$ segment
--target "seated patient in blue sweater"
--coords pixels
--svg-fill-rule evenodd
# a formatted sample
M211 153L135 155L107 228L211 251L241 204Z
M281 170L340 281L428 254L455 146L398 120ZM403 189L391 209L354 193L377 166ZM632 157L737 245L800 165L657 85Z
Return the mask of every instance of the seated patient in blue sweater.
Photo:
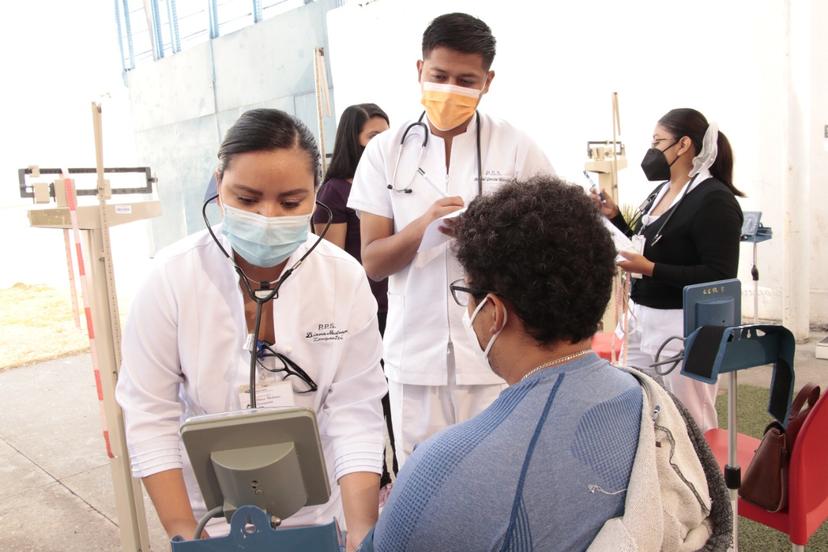
M706 481L680 416L675 417L682 439L669 438L677 454L686 452L695 472L670 483L676 488L688 484L668 504L692 504L694 514L661 518L659 474L655 467L657 454L652 422L641 422L644 395L638 377L613 367L590 350L591 340L609 300L616 252L594 206L580 188L546 176L505 186L492 195L476 198L455 226L457 255L467 277L449 284L455 303L465 310L465 327L480 347L480 359L509 384L494 403L475 418L449 428L418 445L401 472L377 524L360 550L394 551L587 550L608 520L622 517L641 434L649 437L641 462L653 486L641 485L645 505L652 508L652 544L637 549L685 549L663 545L663 528L703 544L708 535L710 503ZM609 546L594 549L620 549L623 540L636 541L636 530L649 540L650 520L645 517L631 528L611 526L602 535ZM655 399L670 404L670 397L658 395Z

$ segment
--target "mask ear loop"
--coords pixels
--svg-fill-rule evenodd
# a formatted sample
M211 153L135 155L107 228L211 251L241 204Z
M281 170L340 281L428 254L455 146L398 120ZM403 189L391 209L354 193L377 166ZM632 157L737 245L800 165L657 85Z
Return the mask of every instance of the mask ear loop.
M677 145L681 143L681 138L677 140L672 144L663 150L661 150L664 155L668 150ZM681 155L677 154L673 162L667 163L670 168L676 163L678 159ZM665 159L666 161L666 157L665 155Z
M502 332L508 320L508 311L504 310L504 319L503 324L499 330L493 334L483 352L487 359L490 351L494 344L496 340Z
M488 355L495 341L503 331L508 320L508 311L504 311L504 320L503 324L499 330L493 334L483 351L484 356L488 357ZM477 306L470 317L470 323L472 323L482 308L485 303L489 298L490 294L487 294L481 302Z
M489 298L488 293L483 299L476 307L472 313L470 317L470 323L474 324L473 323L476 317L482 308L485 303Z

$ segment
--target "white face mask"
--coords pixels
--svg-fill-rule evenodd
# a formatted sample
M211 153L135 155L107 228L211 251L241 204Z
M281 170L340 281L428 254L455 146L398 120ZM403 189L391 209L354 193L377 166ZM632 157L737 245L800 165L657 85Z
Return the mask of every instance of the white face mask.
M479 347L479 340L473 328L473 322L476 317L485 303L489 298L488 294L477 306L470 317L466 308L462 321L468 337L470 341L474 344L473 349L478 353L482 360L488 364L491 370L491 365L488 358L490 352L496 340L499 336L506 324L508 314L504 311L504 321L501 327L490 339L486 346L482 351Z

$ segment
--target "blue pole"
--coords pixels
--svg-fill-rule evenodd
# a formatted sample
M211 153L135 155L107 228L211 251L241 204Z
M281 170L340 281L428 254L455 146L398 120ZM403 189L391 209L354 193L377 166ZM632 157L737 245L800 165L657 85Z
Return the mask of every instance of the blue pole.
M116 22L119 49L120 53L120 57L122 65L122 72L125 74L127 70L124 58L124 51L123 36L121 24L120 8L119 4L119 0L115 0L114 2Z
M135 65L134 49L130 15L128 0L123 0L125 32L127 39L128 52L129 56L129 62L127 66L127 70L134 69Z
M156 54L156 59L160 59L164 57L164 54L162 38L162 31L160 21L160 15L159 11L158 0L150 0L151 17L152 27L151 34L153 38L155 52Z
M217 4L216 0L208 0L209 22L210 27L209 30L211 39L217 38L219 35L219 28L217 8Z
M252 0L253 10L253 15L254 23L260 22L263 18L263 14L261 0Z
M180 52L181 49L178 16L177 18L176 0L167 0L168 21L170 30L171 42L171 46L173 53Z

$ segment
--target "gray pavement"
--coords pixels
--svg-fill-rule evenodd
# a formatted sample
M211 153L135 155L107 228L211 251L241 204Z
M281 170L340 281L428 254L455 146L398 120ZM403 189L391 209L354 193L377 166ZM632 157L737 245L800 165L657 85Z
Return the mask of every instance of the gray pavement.
M120 549L114 498L108 462L105 455L90 357L82 355L0 372L0 403L2 410L0 421L0 551L42 552L113 551ZM807 343L798 345L796 359L797 385L811 380L828 389L828 360L815 360L814 343L826 334L817 334ZM145 500L153 551L169 550L167 540L150 502ZM740 373L739 383L767 386L770 381L770 368L760 368Z
M0 517L0 552L47 552L114 551L121 550L109 462L106 457L90 356L81 355L0 372ZM153 551L169 550L166 537L150 502L145 500Z

